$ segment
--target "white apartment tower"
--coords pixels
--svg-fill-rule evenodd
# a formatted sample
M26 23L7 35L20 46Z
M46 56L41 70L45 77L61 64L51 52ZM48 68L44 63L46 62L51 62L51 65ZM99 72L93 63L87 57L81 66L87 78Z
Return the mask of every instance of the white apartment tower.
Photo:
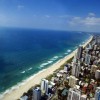
M97 87L96 91L95 92L95 100L100 100L100 87Z
M81 96L81 92L79 90L72 88L70 88L69 91L68 95L67 100L80 100Z
M85 59L85 64L89 65L90 64L91 56L92 55L86 54Z
M44 93L48 94L48 80L44 79L42 79L41 82L41 89L42 93Z
M33 96L32 100L40 100L41 98L41 91L39 87L35 88L37 89L33 89Z
M82 54L82 50L83 48L84 47L80 46L77 51L77 56L76 54L77 59L80 59Z
M73 63L72 70L72 75L76 77L79 77L80 69L81 65L80 67L80 61L77 62L79 63Z

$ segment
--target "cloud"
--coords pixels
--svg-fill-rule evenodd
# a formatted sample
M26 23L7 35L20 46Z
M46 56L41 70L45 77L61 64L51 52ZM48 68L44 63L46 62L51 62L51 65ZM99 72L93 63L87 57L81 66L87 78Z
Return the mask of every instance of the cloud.
M69 24L73 26L73 25L77 25L81 23L82 23L81 17L75 17L71 18L68 22Z
M88 17L84 19L83 22L85 25L91 25L89 26L93 25L91 26L96 25L100 25L100 18L94 17Z
M88 12L88 16L95 16L95 13L91 13L93 12L89 13Z
M24 8L24 6L22 5L18 5L17 8L20 9Z
M77 25L86 26L91 26L89 27L94 26L100 26L100 17L93 16L95 14L93 13L89 14L91 13L87 14L92 16L83 17L73 17L69 22L70 25L75 25L73 26Z

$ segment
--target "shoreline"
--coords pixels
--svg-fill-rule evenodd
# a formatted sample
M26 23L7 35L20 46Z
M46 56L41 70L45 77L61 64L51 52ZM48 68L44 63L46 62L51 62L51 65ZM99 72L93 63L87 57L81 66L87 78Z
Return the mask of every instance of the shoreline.
M76 49L68 55L63 58L59 60L55 63L52 65L51 65L47 68L42 70L30 77L26 80L25 83L20 84L22 85L19 85L18 89L17 87L13 89L11 87L12 91L9 92L4 94L4 97L0 98L3 100L14 100L18 99L22 96L24 92L26 92L33 86L40 83L41 79L44 78L45 78L51 74L53 74L54 71L60 68L60 66L64 64L64 63L75 55L77 49ZM93 36L90 36L88 40L82 45L84 47L92 40ZM23 82L25 81L23 81L21 81Z

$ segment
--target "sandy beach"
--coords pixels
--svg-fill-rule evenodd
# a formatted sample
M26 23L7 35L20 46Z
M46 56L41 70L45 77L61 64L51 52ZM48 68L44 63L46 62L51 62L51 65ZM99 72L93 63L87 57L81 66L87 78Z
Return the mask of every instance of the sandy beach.
M75 55L77 49L71 53L67 56L57 62L46 69L43 70L36 74L31 77L31 79L29 79L29 80L25 82L26 83L20 86L19 87L19 88L12 90L10 93L6 93L2 99L0 99L1 100L16 100L20 98L23 94L25 92L26 92L33 86L40 83L41 79L46 77L47 76L51 74L53 74L53 73L57 68L58 70L60 66L64 64L64 63ZM82 46L84 47L91 41L93 37L91 35L91 38Z

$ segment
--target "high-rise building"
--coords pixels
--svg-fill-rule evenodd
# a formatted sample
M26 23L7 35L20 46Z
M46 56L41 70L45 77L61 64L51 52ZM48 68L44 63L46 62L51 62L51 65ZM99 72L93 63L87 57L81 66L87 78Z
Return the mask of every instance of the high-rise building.
M94 50L96 50L97 49L97 45L94 45Z
M81 58L82 54L83 47L81 46L80 46L77 51L76 58L79 59Z
M34 89L33 90L33 96L32 100L40 100L41 98L41 91L39 87L38 87Z
M95 100L100 100L100 87L97 87L96 91L95 92Z
M82 56L81 61L82 62L84 62L84 58Z
M42 79L41 82L41 89L42 93L44 93L48 94L48 80L44 79Z
M81 92L79 90L72 88L70 88L68 94L67 100L80 100L81 96Z
M72 75L75 76L75 71L76 73L75 69L76 70L77 63L72 63Z
M68 67L70 66L67 65L65 66L64 67L64 72L68 72Z
M72 75L76 77L79 77L80 69L80 62L79 60L77 64L73 63L72 70Z
M77 54L76 52L73 59L73 63L77 63Z
M91 43L93 47L96 43L96 42L94 39Z
M92 49L92 45L89 43L88 49Z
M100 79L100 70L96 70L95 74L95 78L98 79Z
M90 64L91 56L92 55L86 54L85 59L85 64L89 65Z
M92 49L92 45L90 43L86 46L86 50L91 50Z
M74 76L70 76L69 79L69 86L73 88L74 87L76 86L78 79Z
M24 95L26 96L23 96L19 99L22 100L28 100L28 96Z
M100 45L100 36L97 36L96 39L96 43Z

